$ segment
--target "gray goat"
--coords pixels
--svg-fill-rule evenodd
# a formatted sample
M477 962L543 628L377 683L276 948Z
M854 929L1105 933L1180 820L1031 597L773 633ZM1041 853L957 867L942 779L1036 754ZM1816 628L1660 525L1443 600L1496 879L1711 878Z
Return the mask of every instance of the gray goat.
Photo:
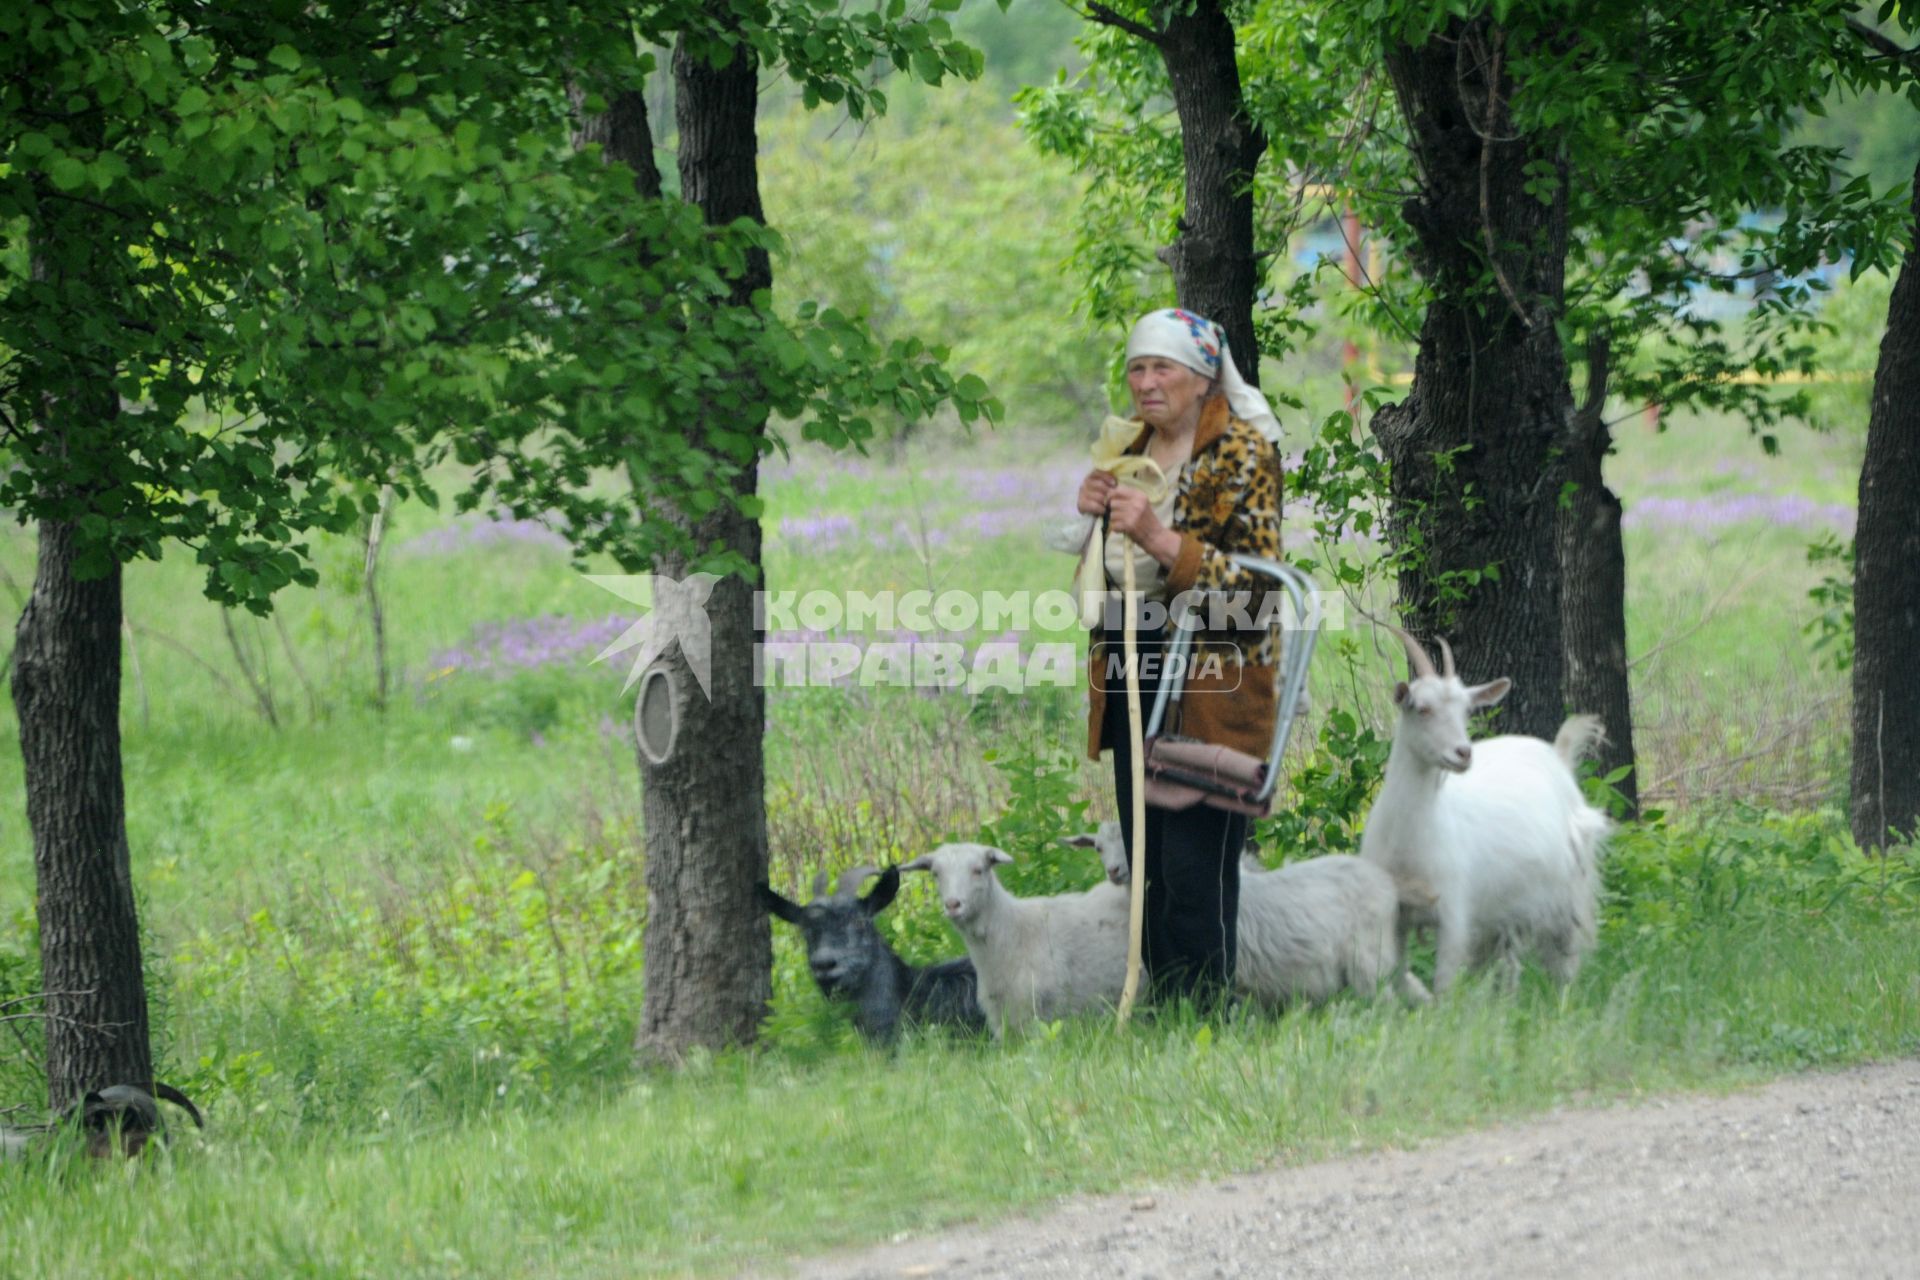
M820 872L814 883L814 901L802 907L762 884L757 887L761 905L772 915L800 929L814 980L826 998L853 1003L855 1025L868 1040L884 1044L894 1041L902 1018L920 1024L945 1024L975 1033L985 1027L973 962L967 956L923 967L910 966L893 951L873 924L873 917L890 904L899 889L900 873L896 866L880 872L867 865L841 874L836 893L828 896L826 872ZM863 899L857 895L865 880L877 877L877 884Z

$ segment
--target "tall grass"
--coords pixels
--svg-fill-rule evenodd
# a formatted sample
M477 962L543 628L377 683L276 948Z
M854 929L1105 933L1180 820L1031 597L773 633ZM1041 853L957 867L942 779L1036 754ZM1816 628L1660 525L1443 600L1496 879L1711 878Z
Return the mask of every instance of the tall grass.
M918 1037L891 1056L849 1047L819 1059L775 1049L700 1059L686 1072L486 1108L451 1126L444 1112L413 1107L391 1078L379 1110L333 1125L290 1125L267 1109L220 1115L214 1138L187 1142L136 1173L58 1160L0 1171L0 1270L7 1274L589 1276L721 1271L803 1250L946 1222L1075 1190L1107 1190L1420 1139L1484 1120L1571 1102L1600 1103L1678 1087L1730 1085L1807 1064L1913 1051L1920 1028L1920 933L1861 904L1812 922L1760 909L1757 897L1713 927L1619 940L1566 995L1532 981L1514 998L1474 983L1442 1006L1415 1014L1347 1001L1322 1012L1206 1023L1174 1015L1118 1035L1103 1020L1071 1022L1007 1046Z

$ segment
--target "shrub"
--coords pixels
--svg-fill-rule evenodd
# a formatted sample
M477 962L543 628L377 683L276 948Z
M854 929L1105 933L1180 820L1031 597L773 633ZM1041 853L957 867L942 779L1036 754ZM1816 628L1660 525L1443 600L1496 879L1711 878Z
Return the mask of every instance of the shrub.
M352 1122L398 1097L423 1092L458 1110L525 1084L548 1090L624 1072L640 1000L645 888L630 832L605 832L599 842L533 843L516 833L507 805L489 807L464 863L434 882L336 894L321 886L306 887L286 908L257 910L238 930L218 935L204 932L179 953L172 968L183 1043L196 1058L185 1083L210 1099L233 1093L242 1105L271 1102Z

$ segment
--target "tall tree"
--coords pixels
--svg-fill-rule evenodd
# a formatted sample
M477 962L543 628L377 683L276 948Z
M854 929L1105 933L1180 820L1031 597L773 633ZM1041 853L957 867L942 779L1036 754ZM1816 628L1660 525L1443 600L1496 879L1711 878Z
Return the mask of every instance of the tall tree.
M1794 409L1794 400L1723 376L1806 367L1809 290L1793 277L1827 256L1876 241L1886 212L1860 185L1836 182L1832 153L1783 143L1786 122L1817 105L1836 80L1835 11L1823 3L1755 9L1747 23L1709 22L1620 0L1580 5L1472 5L1446 16L1414 4L1367 10L1273 4L1238 8L1243 93L1270 142L1269 171L1256 185L1259 241L1271 253L1315 209L1352 207L1393 247L1371 316L1418 343L1414 393L1373 421L1392 490L1393 556L1406 613L1460 635L1474 662L1512 671L1529 690L1502 722L1550 732L1567 705L1604 714L1608 771L1633 761L1618 500L1605 486L1603 463L1614 445L1604 409L1609 394L1733 410L1760 432ZM1097 313L1137 264L1106 246L1123 243L1129 203L1153 226L1179 170L1152 113L1155 94L1171 92L1109 43L1085 42L1092 59L1080 93L1067 86L1027 95L1030 127L1043 145L1070 153L1095 175L1082 260ZM1766 274L1782 284L1735 340L1691 309L1697 291L1731 290ZM1585 352L1587 388L1576 407L1566 366ZM1283 306L1257 312L1263 332L1285 339ZM1742 214L1782 208L1779 225L1745 226ZM1355 490L1349 475L1328 490L1337 507Z
M0 216L31 243L30 270L0 286L0 423L7 465L0 502L40 530L35 588L20 621L13 683L35 852L50 1105L61 1109L92 1087L152 1083L152 1063L119 752L121 564L178 540L194 548L215 600L260 609L280 586L317 579L305 562L309 530L346 528L378 482L421 493L420 419L457 401L471 412L482 396L426 378L432 361L471 375L478 360L499 360L496 342L475 350L466 335L515 303L502 277L462 291L442 251L474 252L475 238L428 244L407 233L429 224L509 237L494 214L457 213L456 140L396 104L411 91L401 79L344 92L294 48L229 8L205 26L145 7L87 3L7 9L0 147L12 160L0 182ZM525 181L534 158L496 155L494 168L510 181ZM405 193L379 180L411 169Z
M1626 558L1622 532L1623 504L1605 480L1605 461L1613 450L1611 427L1605 415L1611 348L1603 331L1594 333L1585 362L1586 388L1579 408L1569 419L1563 443L1567 470L1555 527L1556 552L1562 579L1561 620L1565 663L1563 697L1568 709L1599 716L1607 734L1597 749L1602 775L1621 774L1615 785L1630 814L1638 810L1638 787L1627 648L1626 603Z
M1874 378L1866 448L1860 478L1855 546L1852 741L1850 817L1854 839L1865 849L1920 838L1920 616L1920 168L1916 168L1910 197L1906 255L1894 284ZM1920 108L1920 49L1904 48L1874 28L1855 22L1852 30L1879 60L1876 70L1904 89L1915 106Z
M166 40L151 13L85 5L7 11L5 149L13 161L0 183L0 216L31 243L29 272L7 280L0 301L0 341L10 354L0 378L8 468L0 500L40 531L34 591L20 620L13 681L35 853L50 1104L58 1109L98 1085L153 1083L147 1014L126 828L119 739L121 562L177 536L198 546L214 595L240 602L302 575L294 533L352 514L306 487L326 446L300 440L281 420L224 434L184 420L200 380L212 391L261 354L256 342L211 339L204 325L215 307L235 302L224 286L245 271L271 272L285 256L242 261L235 201L208 198L208 186L259 178L272 168L208 126L240 117L258 125L276 92L284 110L310 111L322 98L277 64L264 74L234 75L213 43L184 31ZM282 189L255 200L252 211L285 233L295 199ZM328 128L289 127L302 143L340 142L344 123L335 117ZM240 304L221 322L232 330L259 324L260 313Z
M860 390L855 361L825 362L826 349L788 349L770 365L755 350L763 331L780 329L771 309L772 269L758 174L757 114L762 70L777 66L799 83L807 103L843 101L855 116L885 109L885 97L866 77L883 58L933 84L950 74L979 75L979 54L956 40L942 18L905 19L902 6L880 14L828 17L804 5L771 8L746 0L714 0L682 9L634 10L634 21L654 43L671 39L679 194L715 232L740 235L740 252L723 266L725 320L709 337L732 357L732 375L708 379L678 410L687 455L712 469L714 493L695 502L656 499L647 509L682 536L650 557L661 623L683 636L689 609L705 614L708 669L697 677L688 653L676 645L658 657L673 690L677 737L663 760L641 752L650 912L645 940L646 987L635 1048L641 1062L677 1062L691 1049L749 1042L764 1016L770 988L771 937L753 889L767 877L764 787L765 696L755 672L755 644L763 638L752 595L762 579L757 465L774 443L769 424L775 414L812 410L805 432L835 443L872 436L872 421L823 404L799 405L781 372L797 362L817 364L820 377L848 382L860 404L887 403L911 419L951 396L969 421L980 409L984 388L975 378L954 382L900 376L919 356L917 342L894 347L895 370ZM613 95L606 156L633 168L640 188L656 187L646 120L629 85ZM724 569L704 596L675 585L717 562ZM604 126L590 121L581 134L589 139Z
M468 469L461 504L497 502L558 521L583 556L604 550L634 568L674 552L726 570L744 559L646 511L740 504L733 478L758 456L750 431L695 451L681 434L690 409L735 383L753 382L758 402L837 442L869 432L861 404L982 407L984 386L954 380L919 346L882 349L854 323L831 313L784 325L737 305L731 276L765 244L762 228L710 225L697 208L636 189L632 178L572 149L566 71L608 76L636 65L630 41L605 39L607 13L577 3L427 11L378 4L325 12L264 2L171 11L85 1L2 10L0 218L29 239L31 267L0 282L0 426L6 453L0 503L42 531L36 589L21 622L15 683L38 880L51 1106L108 1083L150 1083L152 1073L117 743L119 566L177 541L195 549L212 599L264 612L280 587L314 582L306 537L350 527L383 489L436 502L426 469L450 456ZM627 469L638 499L613 499L591 481L614 466Z
M1920 553L1920 364L1920 250L1910 250L1894 286L1875 374L1865 456L1860 477L1855 548L1855 654L1853 668L1851 815L1854 837L1863 848L1876 848L1920 835ZM1920 244L1920 171L1916 171L1912 201L1914 243Z
M1787 142L1795 121L1862 72L1828 5L1768 6L1740 22L1702 23L1692 14L1646 11L1639 5L1600 2L1583 13L1577 40L1551 42L1520 68L1516 110L1529 120L1548 115L1564 122L1573 233L1564 332L1585 346L1586 389L1562 441L1568 469L1558 519L1567 706L1600 714L1609 731L1599 759L1632 808L1637 798L1628 674L1621 502L1606 484L1604 465L1615 444L1604 410L1609 394L1638 403L1709 407L1739 418L1772 450L1774 424L1805 412L1808 397L1730 374L1804 372L1811 368L1816 295L1804 277L1822 262L1851 253L1871 255L1886 238L1888 207L1843 173L1833 150ZM1761 281L1772 282L1730 334L1720 321L1698 315L1695 297L1742 290L1757 296Z
M1431 292L1421 329L1412 391L1405 400L1377 411L1372 426L1391 467L1395 541L1421 550L1401 571L1401 613L1415 631L1450 635L1477 670L1512 677L1515 686L1499 714L1502 729L1551 737L1564 717L1561 589L1554 521L1565 470L1559 446L1574 405L1558 323L1564 311L1569 221L1564 155L1556 129L1524 126L1513 111L1513 61L1547 33L1518 34L1485 12L1428 30L1416 20L1387 40L1383 59L1405 119L1418 190L1403 208L1417 267Z
M735 572L716 582L704 609L710 626L712 674L698 713L691 702L700 693L682 650L664 659L678 675L680 736L672 756L657 763L642 757L647 848L646 876L651 907L645 939L646 992L635 1046L643 1058L673 1060L693 1045L744 1043L754 1038L770 993L771 941L767 918L756 906L754 885L767 879L764 755L765 694L753 671L754 642L765 639L752 603L757 577ZM721 12L721 28L703 38L682 35L672 56L681 193L712 225L764 224L757 167L758 57L731 13ZM673 510L668 516L685 522L696 546L723 546L747 566L761 565L761 528L753 504L759 475L756 441L765 431L769 406L749 389L746 395L705 396L685 423L690 443L704 451L728 450L744 439L750 458L733 476L733 500L702 514ZM767 250L756 245L730 273L728 304L746 311L765 304L773 277ZM655 572L678 581L689 572L690 558L670 552L655 559Z
M153 1075L139 931L126 832L119 721L122 575L117 561L90 576L79 571L87 545L76 518L40 520L37 566L31 594L17 625L11 682L27 783L26 812L33 832L42 977L51 1025L46 1066L51 1107L59 1108L99 1084L122 1081L152 1088ZM112 434L121 413L110 379L47 395L31 434L32 447L56 454L85 451L89 439ZM65 288L73 256L42 249L34 254L35 283ZM69 240L85 220L51 218L39 229L42 240ZM61 497L84 512L92 486L80 477Z
M1215 0L1156 0L1131 18L1102 3L1087 4L1088 18L1147 43L1161 58L1180 125L1184 200L1173 240L1158 251L1172 273L1178 305L1222 324L1241 375L1257 386L1260 352L1252 316L1263 273L1255 247L1254 178L1268 141L1251 118L1243 94L1236 52L1236 31L1224 5Z

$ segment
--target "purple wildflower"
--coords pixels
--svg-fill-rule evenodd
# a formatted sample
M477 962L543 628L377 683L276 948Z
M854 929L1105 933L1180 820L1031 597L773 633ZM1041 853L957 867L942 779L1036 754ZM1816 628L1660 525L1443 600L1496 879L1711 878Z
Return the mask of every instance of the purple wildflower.
M856 531L855 521L851 516L836 514L819 516L805 516L787 517L780 520L777 529L777 537L784 541L801 544L806 550L821 551L835 549Z
M403 555L444 555L499 546L520 546L566 550L570 545L563 536L534 520L519 520L490 517L477 521L464 519L442 528L431 530L401 544L398 550Z
M1837 503L1821 503L1797 494L1741 494L1708 496L1699 498L1653 497L1640 499L1627 508L1622 518L1622 528L1668 528L1713 529L1741 523L1760 523L1781 526L1829 528L1851 534L1857 517L1854 507Z
M530 618L475 624L463 646L437 652L429 658L429 666L437 670L455 670L489 674L506 674L553 665L584 665L637 621L636 617L615 615L599 619L584 619L548 614ZM608 669L625 671L618 663L611 663Z

